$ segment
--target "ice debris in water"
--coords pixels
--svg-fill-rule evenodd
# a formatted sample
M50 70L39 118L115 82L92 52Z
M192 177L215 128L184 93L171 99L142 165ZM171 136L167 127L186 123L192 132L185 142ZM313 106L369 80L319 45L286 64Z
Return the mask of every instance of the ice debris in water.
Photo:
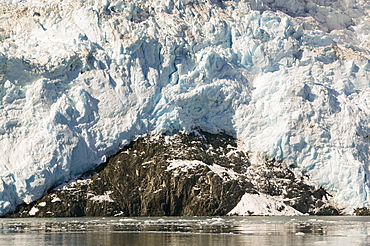
M370 44L369 1L361 0L312 1L294 0L284 1L248 0L234 1L168 0L119 1L71 0L62 1L44 0L26 1L2 0L0 6L0 150L0 215L12 210L20 203L35 201L50 188L94 167L139 135L200 128L213 133L222 131L234 135L243 142L246 150L266 153L299 168L311 176L312 180L333 192L336 201L343 207L350 208L366 204L369 191L369 142L370 130L369 89L370 73L369 50Z

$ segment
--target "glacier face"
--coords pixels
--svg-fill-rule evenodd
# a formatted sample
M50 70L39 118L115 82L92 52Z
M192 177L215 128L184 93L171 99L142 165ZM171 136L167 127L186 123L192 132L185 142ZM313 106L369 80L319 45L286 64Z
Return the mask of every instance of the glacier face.
M364 0L303 1L255 0L222 1L176 0L99 1L91 0L44 1L40 0L18 1L0 0L0 141L0 214L13 210L17 204L38 199L52 186L94 167L137 136L198 128L214 133L222 131L234 135L243 142L243 148L256 152L264 152L298 167L318 184L332 191L339 205L348 209L368 204L369 185L370 87L370 3Z

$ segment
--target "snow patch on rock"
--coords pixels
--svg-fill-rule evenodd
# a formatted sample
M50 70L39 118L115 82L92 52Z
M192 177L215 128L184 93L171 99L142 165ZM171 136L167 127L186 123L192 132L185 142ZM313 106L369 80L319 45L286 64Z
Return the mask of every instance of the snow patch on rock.
M205 163L201 161L195 160L169 160L170 165L167 167L166 171L171 171L175 169L179 168L181 172L186 173L190 169L194 169L198 167L199 166L204 166L208 167L211 171L218 175L218 176L224 180L231 179L237 180L240 175L231 169L226 168L216 164L208 165ZM176 171L173 172L176 174Z
M46 206L46 202L42 202L37 205L38 206L45 207Z
M236 215L247 216L256 215L269 216L273 215L280 216L294 216L303 215L302 213L291 207L285 204L280 200L272 196L265 194L251 194L246 193L242 197L240 201L227 215Z
M57 196L53 197L53 199L51 201L52 203L57 202L61 202L61 199L58 197Z
M29 215L31 216L35 216L36 214L39 210L39 209L35 207L31 207L33 208L29 211Z
M108 195L112 194L112 191L108 191L107 193L106 191L104 195L91 195L93 196L88 199L90 200L98 202L114 202L114 200L110 198L110 196Z

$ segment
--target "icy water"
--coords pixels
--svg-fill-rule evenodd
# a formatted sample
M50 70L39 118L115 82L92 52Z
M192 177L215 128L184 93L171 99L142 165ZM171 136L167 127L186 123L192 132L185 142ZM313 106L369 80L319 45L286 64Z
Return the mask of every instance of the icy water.
M370 245L370 217L321 217L304 216L300 217L169 217L157 218L151 217L129 218L62 218L0 219L0 245L35 245L39 246L46 245L130 245L134 246L151 245L155 246L166 245L275 245Z

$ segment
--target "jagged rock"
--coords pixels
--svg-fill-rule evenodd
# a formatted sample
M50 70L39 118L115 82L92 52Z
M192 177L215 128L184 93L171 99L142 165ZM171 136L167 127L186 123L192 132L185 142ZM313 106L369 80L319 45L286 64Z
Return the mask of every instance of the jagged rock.
M202 132L197 133L139 139L130 144L127 148L108 160L99 171L88 178L78 180L53 191L35 203L19 207L17 211L10 217L93 216L200 216L225 215L235 207L245 193L262 193L281 198L288 205L303 213L316 214L339 214L338 209L330 205L324 198L327 193L322 188L316 189L302 177L298 177L287 167L282 163L273 159L266 158L262 163L251 165L248 153L237 149L236 139L222 133L216 135Z
M361 207L363 208L358 208L354 209L354 210L353 214L357 216L370 216L370 209L367 207Z

